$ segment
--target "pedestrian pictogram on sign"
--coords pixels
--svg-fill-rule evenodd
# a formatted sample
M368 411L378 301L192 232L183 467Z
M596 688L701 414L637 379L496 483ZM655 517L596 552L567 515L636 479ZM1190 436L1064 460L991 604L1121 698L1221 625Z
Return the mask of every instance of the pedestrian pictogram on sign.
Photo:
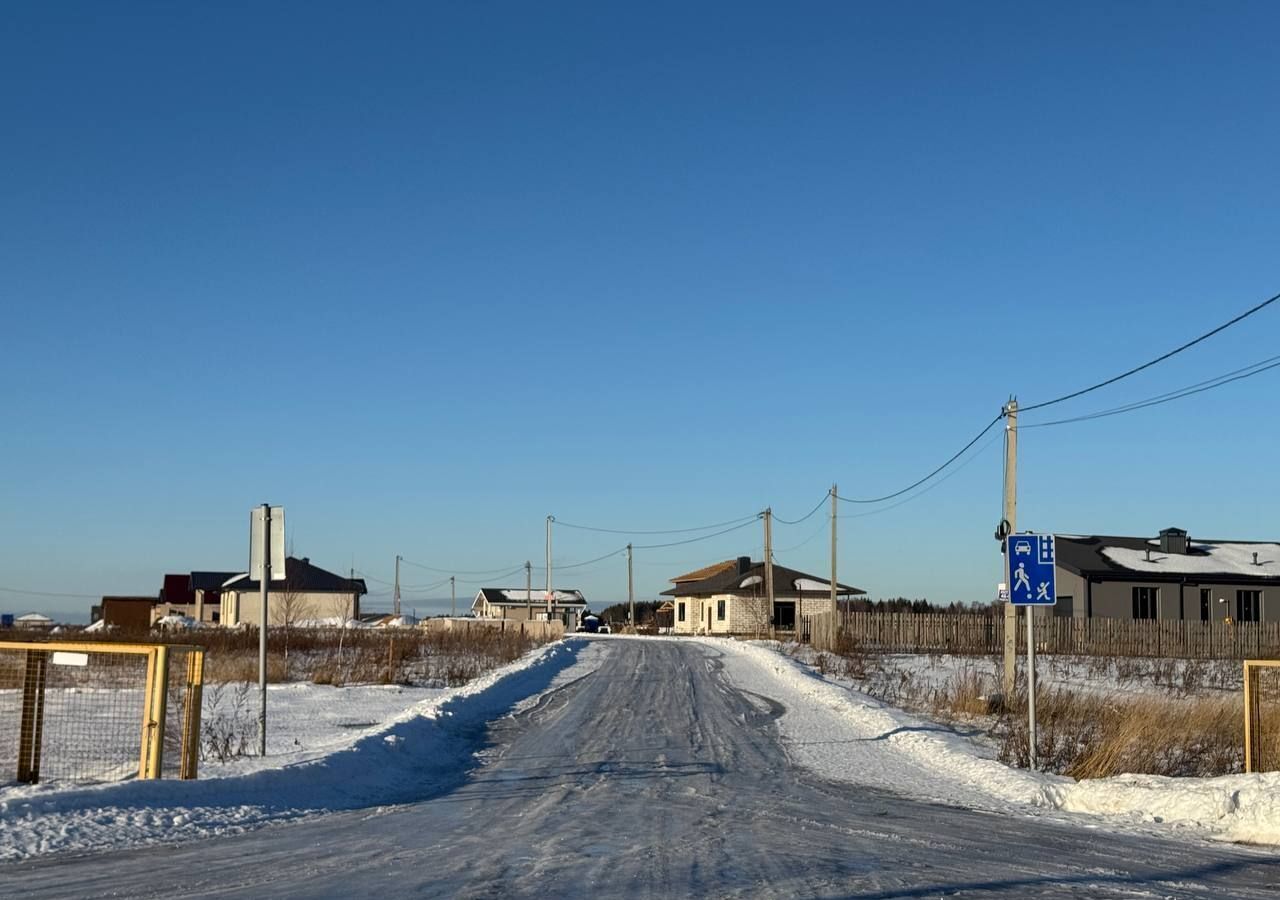
M1056 563L1055 544L1053 535L1017 534L1006 537L1006 557L1008 570L1009 600L1013 605L1054 605L1056 601Z

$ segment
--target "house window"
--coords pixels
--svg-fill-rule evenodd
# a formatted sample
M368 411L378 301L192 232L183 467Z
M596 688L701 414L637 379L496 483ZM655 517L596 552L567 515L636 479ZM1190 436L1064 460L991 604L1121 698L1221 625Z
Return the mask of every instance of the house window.
M1261 590L1237 590L1236 609L1236 622L1255 622L1260 621Z
M1159 589L1154 587L1133 587L1132 592L1132 607L1134 619L1142 619L1153 620L1158 618L1157 614Z
M682 602L677 604L677 617L679 622L683 622L686 621L686 604Z
M726 616L726 602L723 598L717 601L717 621L724 621Z
M1210 621L1211 611L1211 593L1210 589L1200 588L1200 621L1205 622Z

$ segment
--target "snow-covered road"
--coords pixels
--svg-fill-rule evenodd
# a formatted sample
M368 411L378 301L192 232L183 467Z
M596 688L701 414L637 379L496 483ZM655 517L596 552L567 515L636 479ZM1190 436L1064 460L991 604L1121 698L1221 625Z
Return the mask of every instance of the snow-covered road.
M1051 819L933 804L863 785L829 781L792 761L776 725L791 695L725 667L725 648L714 642L610 639L593 642L590 664L483 729L468 730L478 756L471 771L445 791L435 781L419 800L401 794L401 805L343 812L180 845L74 857L56 856L0 866L0 895L28 898L238 896L303 897L686 897L1274 897L1280 880L1280 856L1272 851L1101 830Z

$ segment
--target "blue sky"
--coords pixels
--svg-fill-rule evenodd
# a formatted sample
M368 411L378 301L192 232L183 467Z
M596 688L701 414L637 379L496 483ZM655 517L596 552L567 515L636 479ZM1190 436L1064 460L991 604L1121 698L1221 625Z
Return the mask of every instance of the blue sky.
M887 494L934 468L990 420L1010 393L1031 404L1119 372L1172 347L1280 290L1280 129L1272 42L1280 17L1273 4L379 4L229 4L199 9L158 4L11 6L0 45L0 268L5 426L0 459L0 609L85 616L89 599L16 593L153 593L165 572L244 565L249 507L265 501L286 505L293 549L322 566L390 579L394 555L460 572L542 562L544 517L616 528L671 529L746 516L768 505L789 520L805 514L835 481L845 495ZM1174 523L1201 537L1278 538L1273 373L1196 397L1112 419L1021 433L1019 525L1044 531L1145 534ZM986 602L998 581L999 442L916 501L841 523L841 577L878 595ZM1083 413L1160 393L1276 354L1280 308L1272 308L1168 363L1051 412ZM653 597L674 573L761 547L757 527L699 543L637 553L637 593ZM825 572L828 545L818 517L776 531L779 562ZM626 595L620 556L558 580L602 605ZM558 529L554 555L564 565L601 556L627 538ZM416 569L405 582L423 587L436 576Z

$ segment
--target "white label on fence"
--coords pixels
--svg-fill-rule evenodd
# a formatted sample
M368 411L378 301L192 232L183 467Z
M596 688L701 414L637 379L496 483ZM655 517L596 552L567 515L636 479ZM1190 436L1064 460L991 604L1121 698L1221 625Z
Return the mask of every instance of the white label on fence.
M52 662L54 665L71 666L87 666L88 662L88 653L78 653L57 651L52 654Z

